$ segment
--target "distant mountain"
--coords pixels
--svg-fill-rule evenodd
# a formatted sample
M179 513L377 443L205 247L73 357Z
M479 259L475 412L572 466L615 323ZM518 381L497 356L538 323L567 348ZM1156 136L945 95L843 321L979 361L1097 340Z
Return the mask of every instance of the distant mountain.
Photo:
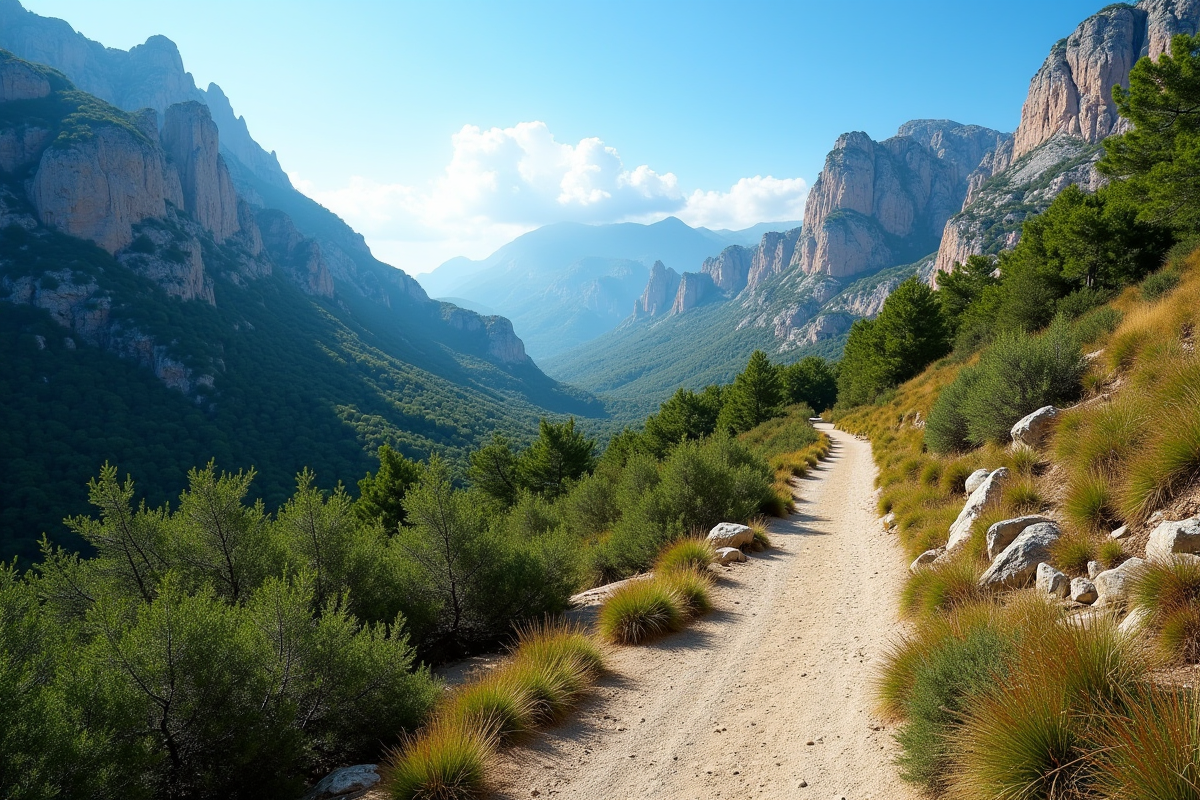
M458 462L497 429L525 439L545 415L605 416L597 400L551 381L531 361L508 320L433 301L404 273L374 260L354 231L295 190L254 175L250 180L296 214L250 201L237 188L236 170L248 169L225 149L210 108L195 99L129 113L76 88L62 73L0 51L0 309L0 461L0 559L36 556L38 535L75 546L60 524L65 515L86 511L86 481L108 460L138 478L139 492L157 506L181 489L188 469L216 457L224 469L257 468L263 498L276 505L290 494L297 470L312 466L325 486L357 480L371 466L373 449L387 441L413 457L437 451Z
M710 231L729 243L749 247L753 247L760 241L762 236L768 232L789 230L801 227L802 222L798 220L792 221L762 222L745 229L737 230L719 229Z
M547 358L613 329L630 314L648 279L651 267L657 260L680 271L695 268L743 235L736 231L726 234L690 227L674 217L649 225L630 223L599 225L561 223L545 226L515 239L482 261L456 258L417 279L432 297L457 297L492 308L511 320L533 358Z

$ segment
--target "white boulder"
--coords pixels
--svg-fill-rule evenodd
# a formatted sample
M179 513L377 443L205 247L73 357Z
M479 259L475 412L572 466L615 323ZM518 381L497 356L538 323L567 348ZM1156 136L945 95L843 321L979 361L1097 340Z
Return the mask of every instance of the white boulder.
M1147 562L1139 558L1131 558L1115 568L1100 573L1093 579L1098 595L1096 604L1103 606L1122 605L1128 598L1131 579L1141 567L1145 566Z
M718 564L725 566L734 563L741 563L747 561L747 557L739 548L733 547L723 547L717 549L715 553L715 559Z
M1180 521L1168 521L1160 523L1151 533L1146 548L1146 556L1150 561L1170 561L1174 554L1200 554L1200 518L1194 517Z
M910 572L914 574L922 570L936 561L945 553L945 548L935 548L922 553L911 563L909 568Z
M950 528L946 548L948 552L953 552L969 541L973 524L986 510L999 501L1002 485L1009 475L1008 469L1002 467L990 473L984 480L970 495L963 509Z
M1011 435L1014 445L1023 445L1033 448L1039 448L1043 443L1052 423L1060 412L1053 406L1044 406L1023 418L1015 424L1011 430Z
M335 770L320 781L304 796L303 800L332 800L350 795L357 797L376 786L380 780L376 764L362 764Z
M978 469L969 475L966 480L964 486L965 490L968 495L972 493L986 480L990 473L988 469Z
M989 527L986 534L987 551L989 559L993 559L1017 538L1020 533L1033 524L1046 523L1054 523L1053 519L1040 515L1029 515L998 522Z
M749 545L753 542L753 530L747 526L733 523L718 523L707 536L708 543L715 549L726 548L738 548Z
M1070 599L1079 603L1089 605L1095 602L1099 598L1095 585L1089 580L1085 578L1076 578L1071 581L1070 588Z
M1059 527L1053 523L1038 523L1027 528L997 557L978 581L982 587L997 589L1021 589L1033 582L1039 564L1048 560L1050 555L1050 547L1062 536Z
M1123 540L1127 538L1131 535L1131 531L1128 525L1123 525L1109 533L1109 538L1113 540Z
M1063 598L1067 596L1070 591L1070 579L1063 573L1046 562L1038 563L1036 574L1036 589L1039 594Z
M1137 634L1150 623L1152 616L1148 609L1140 608L1136 608L1132 610L1118 626L1118 632L1125 636L1131 636Z

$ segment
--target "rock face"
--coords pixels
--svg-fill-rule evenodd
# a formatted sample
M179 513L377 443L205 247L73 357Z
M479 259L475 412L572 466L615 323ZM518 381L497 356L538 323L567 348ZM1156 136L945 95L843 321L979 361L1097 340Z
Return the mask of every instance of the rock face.
M969 541L973 524L984 512L999 501L1002 486L1009 476L1008 468L999 468L991 473L971 494L955 522L951 526L946 547L948 552L953 552Z
M666 266L660 261L656 261L651 269L647 285L641 297L635 304L634 318L653 317L667 313L673 305L680 281L680 276L676 271Z
M716 289L710 276L703 273L691 273L685 272L681 277L674 302L670 310L670 314L682 314L714 298Z
M758 253L754 249L736 245L725 248L717 257L705 259L700 271L709 276L717 289L726 296L731 297L738 294L747 286L752 265Z
M51 85L46 76L29 64L10 59L0 63L0 103L45 98L51 93Z
M937 269L948 271L971 255L1012 247L1018 241L1022 219L1045 208L1062 189L1073 183L1093 191L1103 182L1093 166L1100 154L1095 147L1106 137L1124 130L1112 99L1113 86L1128 86L1129 71L1141 56L1156 58L1168 49L1172 37L1178 33L1195 34L1200 23L1200 4L1195 0L1143 0L1134 6L1113 3L1082 22L1070 36L1056 44L1031 82L1018 127L1011 141L983 159L970 181L962 212L946 226L939 250Z
M1180 521L1169 521L1159 524L1151 533L1145 551L1148 559L1152 561L1169 562L1175 554L1200 554L1200 518L1191 518Z
M1059 413L1058 409L1053 406L1045 406L1035 411L1018 421L1011 429L1011 437L1014 445L1022 445L1032 448L1040 448Z
M969 177L986 153L1003 143L1007 135L977 126L963 126L950 121L917 120L904 125L898 135L879 144L860 131L840 136L809 196L805 210L803 232L798 245L797 265L806 272L822 272L835 276L846 276L914 260L936 248L947 220L963 206Z
M727 547L738 548L749 545L753 542L753 530L747 526L734 523L719 523L707 534L707 542L713 547L718 549Z
M1039 564L1046 561L1050 554L1050 547L1062 536L1058 526L1052 523L1039 523L1024 530L1008 547L1004 549L980 578L979 585L991 588L1019 589L1023 588L1033 581Z
M308 294L329 298L334 297L334 283L318 243L301 235L289 217L281 211L267 209L256 215L262 242L274 262L288 273L296 284Z
M171 106L167 109L161 138L163 146L173 161L180 177L184 208L203 227L210 232L219 244L239 231L237 195L224 160L219 153L218 130L207 107L198 102L192 101Z
M1022 532L1031 525L1045 523L1054 523L1053 519L1039 515L1028 515L1017 518L998 522L989 527L986 534L987 552L989 559L994 559Z
M780 274L795 264L795 253L803 228L796 228L785 232L769 232L764 235L758 247L753 254L747 280L747 284L751 291L755 291L761 284L772 276Z
M98 128L91 137L74 141L66 146L53 146L44 151L30 188L30 197L42 223L70 235L90 240L112 253L128 245L133 239L132 226L149 218L165 218L167 201L182 200L176 192L178 186L158 147L131 129L110 125Z
M1035 582L1037 593L1044 596L1050 596L1064 598L1071 592L1071 581L1067 576L1047 563L1043 562L1038 565Z

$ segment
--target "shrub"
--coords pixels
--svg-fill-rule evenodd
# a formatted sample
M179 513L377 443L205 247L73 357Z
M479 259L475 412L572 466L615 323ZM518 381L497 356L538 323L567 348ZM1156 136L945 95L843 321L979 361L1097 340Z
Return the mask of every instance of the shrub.
M902 591L900 606L903 613L912 618L952 609L956 607L976 602L987 597L987 591L978 585L979 571L972 559L960 556L949 561L928 567L909 577Z
M683 623L685 613L682 600L669 586L660 581L648 580L633 580L613 591L600 609L597 624L601 636L608 641L619 644L637 644L649 638L679 629Z
M482 731L486 737L504 738L530 729L533 725L534 705L530 691L523 683L515 679L510 670L500 669L480 680L464 685L453 692L441 713L445 722L470 729Z
M655 573L666 573L678 570L691 570L698 571L706 568L712 563L714 556L713 547L706 541L700 538L688 537L678 541L664 549L660 555L655 565Z
M480 796L486 790L488 765L493 755L495 742L471 725L439 721L409 740L397 751L391 755L381 771L381 787L394 800L467 800Z
M1091 311L1076 320L1073 324L1074 331L1077 339L1082 343L1087 344L1093 343L1116 330L1123 318L1122 312L1110 306L1105 306Z
M925 441L929 449L936 453L948 453L970 449L970 431L968 422L963 410L978 378L978 371L973 368L965 368L959 374L957 379L941 391L928 416L925 429Z
M1067 531L1055 542L1051 546L1051 562L1064 572L1071 575L1086 575L1088 562L1096 560L1097 554L1097 543L1089 534L1079 531Z
M1172 290L1180 283L1181 275L1177 269L1167 268L1148 276L1141 284L1141 291L1142 299L1146 301L1155 301Z
M953 795L966 797L1063 798L1088 796L1093 774L1087 755L1096 748L1095 734L1088 715L1120 710L1121 702L1138 688L1149 666L1134 643L1119 633L1111 620L1096 620L1086 627L1045 617L1023 638L1010 667L970 708L956 740L962 754L952 780Z
M1006 441L1013 424L1041 406L1062 404L1078 398L1086 366L1079 343L1066 320L1059 316L1042 335L1035 336L1019 333L1000 334L982 357L962 403L962 410L968 429L967 439L974 444Z
M1150 688L1127 700L1124 713L1106 715L1098 733L1101 756L1099 760L1099 787L1105 796L1133 800L1200 800L1200 708L1195 690L1186 691L1170 688Z
M689 616L700 616L713 610L710 595L712 580L707 572L703 573L693 570L676 570L654 579L658 581L679 599L682 611Z
M1130 593L1133 605L1149 613L1151 628L1155 631L1161 653L1172 661L1191 663L1200 662L1200 565L1190 559L1179 558L1167 563L1151 562L1139 569L1133 578Z

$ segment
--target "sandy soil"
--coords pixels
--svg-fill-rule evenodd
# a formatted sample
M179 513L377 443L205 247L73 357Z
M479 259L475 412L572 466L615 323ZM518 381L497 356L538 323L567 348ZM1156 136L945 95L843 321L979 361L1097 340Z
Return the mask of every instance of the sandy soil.
M895 748L891 731L873 714L872 687L876 667L887 643L900 633L895 606L905 567L897 546L884 531L874 512L873 467L868 443L822 425L836 442L830 459L810 477L798 482L798 513L772 525L774 548L719 572L714 612L683 632L648 646L617 649L611 657L612 674L568 721L502 753L497 797L623 800L631 798L830 798L898 800L917 796L899 780L892 758Z

